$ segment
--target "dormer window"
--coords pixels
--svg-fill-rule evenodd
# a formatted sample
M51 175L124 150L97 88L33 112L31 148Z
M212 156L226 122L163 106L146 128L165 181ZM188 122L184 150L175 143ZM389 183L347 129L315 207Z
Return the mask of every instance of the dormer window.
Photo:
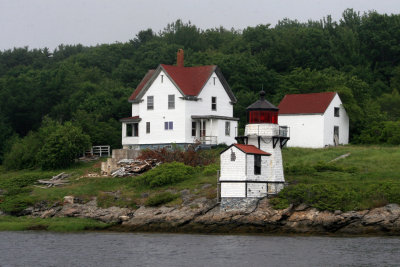
M340 117L340 108L339 107L335 107L334 110L334 116L336 117Z
M211 101L212 103L211 102L211 107L212 111L216 111L217 109L217 97L212 97Z

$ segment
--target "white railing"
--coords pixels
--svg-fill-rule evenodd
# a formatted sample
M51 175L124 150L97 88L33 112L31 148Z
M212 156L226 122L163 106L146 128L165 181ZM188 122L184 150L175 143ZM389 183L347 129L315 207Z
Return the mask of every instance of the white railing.
M110 156L110 147L109 145L106 145L102 146L92 146L91 150L86 152L89 154L90 152L90 155L94 155L102 157L103 156Z
M217 140L217 136L203 136L202 137L201 136L199 140L202 144L211 145L216 145L218 144Z

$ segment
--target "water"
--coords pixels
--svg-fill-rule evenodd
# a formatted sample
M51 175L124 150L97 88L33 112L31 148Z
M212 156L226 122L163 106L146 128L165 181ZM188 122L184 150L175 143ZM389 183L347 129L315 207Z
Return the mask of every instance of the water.
M355 238L266 236L217 235L155 234L120 233L67 233L33 232L0 232L0 266L209 266L341 266L400 266L400 238L376 237L359 237Z

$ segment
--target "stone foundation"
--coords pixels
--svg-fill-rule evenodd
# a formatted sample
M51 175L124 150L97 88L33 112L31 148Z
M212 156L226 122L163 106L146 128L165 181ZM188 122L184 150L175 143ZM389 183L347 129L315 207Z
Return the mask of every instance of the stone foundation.
M236 210L240 211L241 210L245 210L251 207L252 206L256 206L260 199L260 198L253 197L243 198L230 197L226 198L226 197L221 199L220 208L221 211L227 211Z

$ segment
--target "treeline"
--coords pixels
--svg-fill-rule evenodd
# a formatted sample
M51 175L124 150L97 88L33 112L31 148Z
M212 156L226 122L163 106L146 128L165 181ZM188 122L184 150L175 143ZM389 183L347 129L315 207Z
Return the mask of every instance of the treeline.
M6 151L13 151L30 132L39 132L44 116L62 126L67 122L90 137L90 142L95 145L108 144L115 148L121 146L121 136L119 118L130 116L130 104L126 101L148 69L155 68L161 63L175 64L177 50L182 47L185 51L185 66L215 64L219 66L238 99L234 109L234 115L241 118L240 127L245 125L245 108L257 99L258 93L263 86L269 100L277 105L286 93L306 93L337 90L350 116L351 124L351 142L400 144L400 15L390 15L371 12L361 14L351 9L346 9L338 23L329 16L319 21L299 22L295 20L283 19L274 28L267 24L241 30L218 28L204 30L179 20L167 26L163 31L156 33L150 29L141 31L133 39L126 43L107 44L90 47L79 45L61 45L52 52L47 49L16 48L0 52L0 159L4 158Z

